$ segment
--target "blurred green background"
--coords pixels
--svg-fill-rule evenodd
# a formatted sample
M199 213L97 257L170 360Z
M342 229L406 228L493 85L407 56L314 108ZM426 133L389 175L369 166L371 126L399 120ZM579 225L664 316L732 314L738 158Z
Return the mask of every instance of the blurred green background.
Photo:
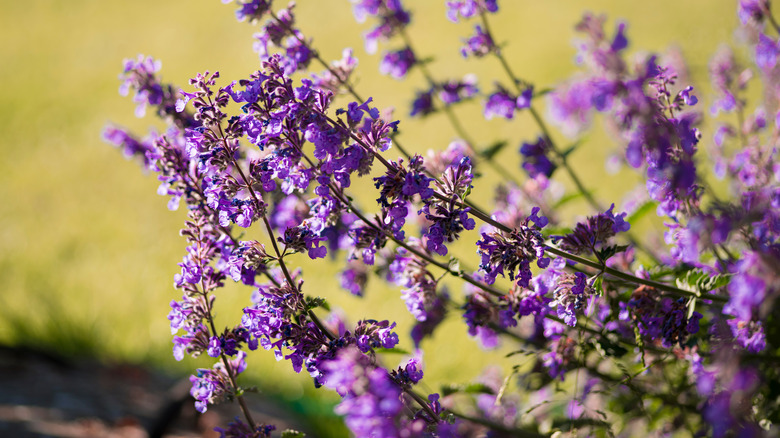
M259 67L250 36L257 28L235 21L234 7L215 0L123 1L71 0L2 0L0 66L0 343L32 345L74 355L92 355L105 360L146 363L184 374L196 366L210 366L208 360L175 363L171 355L171 338L166 317L170 300L181 298L171 285L185 246L178 234L185 212L168 212L165 198L156 195L157 181L100 139L101 131L108 121L131 128L141 135L158 123L150 117L136 120L132 101L117 94L122 59L145 53L163 61L162 80L184 86L196 72L220 70L225 83L245 77ZM490 20L514 71L543 89L562 81L574 72L573 27L584 9L609 15L608 33L612 34L616 20L628 21L629 52L662 52L676 46L688 60L692 79L705 111L711 102L706 64L721 42L730 41L737 25L735 0L577 1L501 0L501 13ZM343 47L353 47L360 61L356 88L381 108L396 107L405 147L418 152L444 148L454 137L445 117L437 115L420 121L406 118L413 89L424 87L421 75L414 70L403 83L377 73L380 56L366 54L361 36L372 23L355 23L348 0L300 0L297 7L298 23L325 59L339 59ZM507 82L495 59L465 60L458 54L462 39L472 34L472 23L452 24L445 19L443 0L405 1L415 11L410 31L419 54L435 58L429 67L437 78L460 78L467 73L478 73L482 90L489 92L494 81ZM435 392L442 381L468 381L488 364L497 363L506 370L513 364L500 359L505 351L477 355L478 345L464 337L466 326L453 314L431 343L425 343L426 383ZM362 317L397 320L404 348L411 346L408 334L412 321L399 297L399 290L372 282L366 299L352 298L338 287L335 264L305 265L306 292L326 296L354 321ZM456 109L468 132L487 143L505 138L510 144L498 158L508 168L518 170L517 145L537 135L528 114L519 113L513 121L482 121L480 100ZM584 178L602 201L620 203L626 188L637 181L630 172L605 177L604 159L616 144L604 134L593 134L573 159ZM288 365L260 352L250 356L250 375L261 379L268 390L283 389L292 400L311 390L309 376L295 376ZM221 325L233 324L250 297L248 290L229 287L217 299ZM499 179L489 175L478 183L488 188ZM467 258L474 255L472 244L460 247ZM460 285L453 283L452 294L460 299ZM368 200L375 196L372 189L360 194Z

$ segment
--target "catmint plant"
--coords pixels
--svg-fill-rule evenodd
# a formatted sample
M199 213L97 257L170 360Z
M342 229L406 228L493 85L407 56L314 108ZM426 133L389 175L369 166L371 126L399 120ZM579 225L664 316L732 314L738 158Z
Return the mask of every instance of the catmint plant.
M218 72L196 73L185 88L159 82L160 61L142 56L125 61L120 92L133 95L139 117L150 108L168 127L143 138L111 125L103 136L157 177L170 209L185 208L188 216L181 233L187 243L168 316L175 359L199 355L204 364L190 378L195 406L202 413L218 402L237 401L243 416L216 430L224 437L271 437L275 426L254 421L241 376L257 354L270 354L311 377L312 386L334 391L342 398L335 410L356 437L599 436L645 436L648 429L660 436L772 436L780 431L780 319L776 316L780 288L780 165L777 160L780 31L769 0L738 0L736 9L750 56L744 59L725 47L713 55L709 70L715 95L707 96L683 74L684 65L663 62L660 53L628 57L630 25L587 12L573 28L580 37L575 74L558 84L517 75L502 49L508 42L490 26L501 5L491 0L442 1L441 12L464 36L451 46L471 63L490 63L491 78L460 72L450 77L435 77L423 41L413 41L407 29L416 25L413 3L399 0L350 0L354 17L369 27L364 36L367 52L378 54L379 72L400 80L419 75L426 87L407 97L409 105L399 121L352 81L359 62L347 47L338 60L326 60L294 16L299 6L263 0L238 0L235 17L257 28L253 43L261 68L240 78L223 81ZM507 376L490 369L474 380L432 388L425 381L423 360L448 360L422 355L447 317L456 320L481 349L507 348ZM596 185L616 182L583 180L563 139L572 137L580 148L597 147L584 139L598 113L616 136L618 158L636 171L642 186L626 189L632 200L623 204L595 197ZM410 331L377 315L328 315L328 295L345 292L360 297L370 292L371 282L389 282L415 321ZM422 154L409 154L398 138L406 124L445 114L457 140ZM332 272L344 290L312 295L296 252L319 264L325 257L342 264ZM470 132L495 120L532 122L536 134L489 144ZM215 321L214 304L229 281L245 286L247 299L239 321ZM484 120L460 120L453 108L470 101L481 104ZM509 170L496 154L507 144L515 144L519 167ZM359 185L373 191L375 202L360 204L353 195ZM749 82L761 82L768 91L755 103L747 90ZM505 178L493 188L481 177L488 168ZM655 227L634 228L641 217L655 214ZM242 240L245 229L263 233L259 240ZM398 364L396 351L415 351ZM580 199L576 215L567 202Z

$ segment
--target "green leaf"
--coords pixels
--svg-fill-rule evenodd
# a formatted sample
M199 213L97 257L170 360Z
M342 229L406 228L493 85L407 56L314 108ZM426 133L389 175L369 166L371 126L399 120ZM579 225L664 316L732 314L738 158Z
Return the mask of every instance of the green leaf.
M594 280L592 286L595 291L595 293L599 295L603 295L603 277L602 275L598 275Z
M597 251L597 256L599 260L606 261L613 256L618 253L626 251L629 247L626 245L612 245L610 246L604 247Z
M543 88L533 93L533 97L541 97L550 93L555 90L553 89L555 88Z
M579 192L574 192L576 193L571 193L564 196L553 205L553 209L559 208L560 207L570 202L571 201L575 200L584 196L583 194Z
M568 148L561 152L561 156L564 158L568 157L571 153L575 151L583 142L583 139L580 139L568 147Z
M325 298L319 297L306 297L306 310L312 310L316 308L321 307L329 311L330 307Z
M545 237L556 236L564 236L571 233L572 229L568 227L562 227L560 226L556 227L552 226L548 226L542 229L542 233Z
M628 353L628 350L616 342L614 342L606 337L602 336L597 339L593 339L591 342L597 350L602 354L607 357L615 357L619 358L623 356Z
M377 353L390 354L399 354L408 355L411 353L406 350L399 348L396 347L392 348L377 348L375 349Z
M469 384L447 384L442 387L442 396L447 396L456 393L485 394L494 394L493 390L485 384L479 383L471 383Z
M654 201L646 201L641 205L632 213L624 220L633 226L635 222L639 220L651 211L655 211L657 207L658 203Z
M722 274L712 275L700 269L692 269L687 271L676 279L676 284L679 288L701 295L705 294L713 290L726 286L729 282L732 274Z
M506 146L509 144L505 141L499 141L489 146L485 149L481 150L478 154L482 157L488 160L492 159L492 158Z
M459 258L451 257L448 263L448 266L451 271L460 272L460 262Z
M281 435L282 438L303 438L306 436L305 433L301 432L291 429L287 429L282 432Z
M510 357L521 354L527 356L536 355L539 353L537 352L532 350L520 349L506 354L505 357L509 358Z

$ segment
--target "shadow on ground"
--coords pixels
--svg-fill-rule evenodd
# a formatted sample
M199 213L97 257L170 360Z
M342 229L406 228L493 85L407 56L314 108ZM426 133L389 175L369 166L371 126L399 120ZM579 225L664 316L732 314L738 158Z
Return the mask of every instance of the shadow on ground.
M195 411L189 392L190 380L173 377L162 372L135 365L101 363L93 360L73 360L28 348L0 346L0 436L9 437L120 437L134 438L157 437L219 437L219 433L213 431L216 426L225 426L237 413L236 405L228 404L211 408L203 415ZM282 407L272 401L254 394L248 399L254 418L258 421L275 424L278 431L290 428L306 432L308 437L316 437L315 433L289 416Z

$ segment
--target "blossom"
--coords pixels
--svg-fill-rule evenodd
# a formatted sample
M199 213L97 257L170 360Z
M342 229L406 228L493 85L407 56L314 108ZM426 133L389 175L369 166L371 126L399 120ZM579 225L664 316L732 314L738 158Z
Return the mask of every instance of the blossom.
M371 365L367 357L354 348L345 348L334 359L323 363L324 374L323 385L335 390L342 396L342 400L335 410L337 414L345 416L345 422L355 436L386 438L399 436L398 425L394 419L401 413L404 406L401 400L401 391L385 369Z
M499 88L499 90L489 95L484 108L484 117L489 120L496 116L500 116L508 119L512 119L514 115L514 111L516 107L516 98L511 95L506 91Z
M577 321L576 315L582 312L587 302L588 297L592 294L592 289L588 283L587 276L579 271L573 274L564 274L558 277L554 291L554 300L551 304L552 307L556 307L558 316L568 325L574 327Z
M466 45L461 50L461 55L465 58L471 55L477 57L482 57L488 54L495 49L495 45L490 35L484 32L481 26L477 25L475 28L475 34L466 40Z
M445 105L450 105L467 99L475 95L478 91L476 86L477 78L473 75L467 75L460 81L455 80L445 82L440 85L439 97Z
M576 254L581 253L595 253L598 248L604 247L610 238L621 232L627 232L630 228L630 224L624 220L627 214L626 212L615 215L612 210L615 208L613 203L608 210L595 216L589 216L586 222L579 222L571 233L563 236L556 236L555 238L559 243L560 247L565 250Z
M453 22L457 22L459 16L463 18L470 18L481 13L486 12L494 13L498 11L497 0L448 0L446 3L447 9L446 14L448 19Z
M553 174L557 166L551 162L547 155L551 152L549 144L544 138L539 137L535 143L522 143L520 149L520 153L523 157L522 167L528 174L531 178L535 178L536 176L541 174L548 178Z
M402 79L408 71L417 61L414 53L410 48L406 47L397 51L389 52L385 53L379 67L380 73L384 74L388 74L396 79Z
M485 279L488 284L494 284L497 275L503 275L506 268L511 279L525 287L529 287L532 276L530 265L535 260L539 268L545 268L549 265L550 259L545 257L544 240L539 230L548 222L544 216L538 217L539 207L534 207L531 214L527 217L522 225L508 233L500 232L482 233L482 238L477 242L478 250L482 260L480 268L485 274Z

